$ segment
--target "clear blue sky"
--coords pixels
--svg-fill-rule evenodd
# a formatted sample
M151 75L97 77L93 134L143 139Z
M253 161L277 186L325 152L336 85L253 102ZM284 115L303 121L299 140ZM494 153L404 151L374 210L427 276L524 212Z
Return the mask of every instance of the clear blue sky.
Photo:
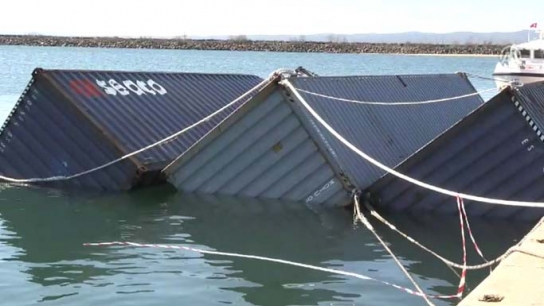
M1 0L0 17L0 34L23 34L34 33L58 35L143 36L162 36L166 37L188 35L285 34L293 35L323 33L385 33L411 31L437 32L468 31L488 32L495 31L513 31L525 29L533 22L539 22L539 27L544 25L544 0L513 1L509 0L295 0L197 0L191 1L171 0Z

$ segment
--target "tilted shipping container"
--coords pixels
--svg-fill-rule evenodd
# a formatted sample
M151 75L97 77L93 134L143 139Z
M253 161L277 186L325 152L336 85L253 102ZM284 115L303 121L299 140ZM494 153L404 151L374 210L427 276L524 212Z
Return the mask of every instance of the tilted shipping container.
M0 133L0 175L16 178L42 178L54 176L67 176L100 166L162 139L181 130L205 117L234 100L261 82L261 78L253 75L144 72L58 70L35 69L30 82L5 122ZM172 140L105 168L74 179L51 182L47 186L109 190L127 190L138 186L161 181L160 170L202 137L244 101L240 101L203 124Z
M544 200L544 191L541 187L544 182L544 147L542 129L544 121L544 83L526 84L522 87L505 89L468 116L398 166L395 170L421 181L455 191L484 197L519 201L540 202ZM454 198L428 190L398 178L388 173L367 190L373 195L373 204L379 208L400 212L425 212L449 214L457 214L457 204ZM529 220L538 220L544 213L544 208L489 204L465 200L467 214L478 217Z
M351 200L349 194L353 189L367 187L384 174L353 153L316 122L300 102L292 90L281 84L282 79L278 77L275 81L263 89L173 162L164 170L170 182L181 191L188 192L286 200L331 206L336 205L347 205ZM288 78L299 94L333 127L356 145L390 166L395 166L482 104L482 100L464 74L441 74L437 75L315 77L293 77ZM463 96L467 97L445 103L393 106L387 103L410 102ZM372 105L331 100L323 95L373 102L385 102L385 105Z

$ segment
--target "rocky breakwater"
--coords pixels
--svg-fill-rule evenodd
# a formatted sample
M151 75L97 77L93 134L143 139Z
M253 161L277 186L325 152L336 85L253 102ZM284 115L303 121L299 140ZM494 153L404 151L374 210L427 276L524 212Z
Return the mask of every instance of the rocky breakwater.
M452 44L448 45L434 44L418 44L414 43L392 44L333 42L289 41L255 41L243 39L215 40L171 39L137 38L95 37L58 37L54 36L4 35L0 37L0 45L54 46L67 47L90 47L115 48L160 49L201 50L255 51L292 52L350 53L386 53L401 54L478 55L498 55L504 47L503 45L483 44Z

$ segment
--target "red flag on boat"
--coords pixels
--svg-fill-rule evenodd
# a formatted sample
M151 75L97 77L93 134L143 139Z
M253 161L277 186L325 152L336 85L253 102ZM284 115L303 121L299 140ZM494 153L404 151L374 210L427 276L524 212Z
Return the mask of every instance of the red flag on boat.
M537 28L537 23L532 23L530 26L530 28Z

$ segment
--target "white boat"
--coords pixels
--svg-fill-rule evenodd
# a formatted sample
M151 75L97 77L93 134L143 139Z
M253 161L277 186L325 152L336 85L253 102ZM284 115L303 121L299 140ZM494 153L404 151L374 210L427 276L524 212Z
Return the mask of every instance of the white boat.
M538 39L530 40L526 43L514 44L504 49L496 66L493 75L496 80L497 87L500 88L507 85L511 82L522 84L544 81L544 32L540 31Z

